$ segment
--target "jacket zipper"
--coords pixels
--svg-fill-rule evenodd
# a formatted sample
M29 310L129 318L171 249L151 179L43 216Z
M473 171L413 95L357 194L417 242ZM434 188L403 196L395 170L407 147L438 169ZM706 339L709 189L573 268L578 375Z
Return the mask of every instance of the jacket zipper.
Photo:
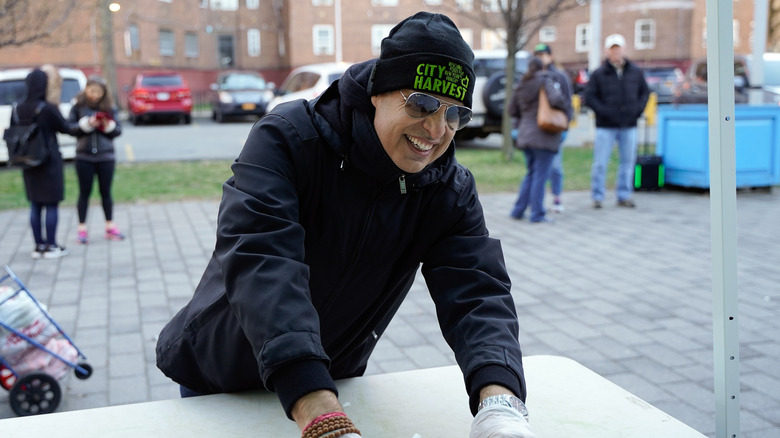
M405 176L406 175L402 174L401 175L399 178L399 182L400 192L401 194L405 194L407 193L407 189L406 185Z

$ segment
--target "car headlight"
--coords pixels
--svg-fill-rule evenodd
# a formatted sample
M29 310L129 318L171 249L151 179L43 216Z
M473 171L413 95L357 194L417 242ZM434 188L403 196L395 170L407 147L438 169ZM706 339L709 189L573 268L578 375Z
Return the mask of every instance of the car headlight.
M233 102L233 98L231 94L225 91L219 93L219 101L222 103L229 104Z

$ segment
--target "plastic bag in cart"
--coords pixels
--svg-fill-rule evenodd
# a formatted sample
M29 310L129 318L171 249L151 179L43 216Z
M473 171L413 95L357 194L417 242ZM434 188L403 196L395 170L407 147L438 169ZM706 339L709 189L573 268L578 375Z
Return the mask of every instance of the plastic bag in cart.
M22 292L17 294L0 305L0 321L15 331L9 331L0 326L0 354L8 364L12 366L20 361L21 356L27 354L29 349L38 349L16 333L18 332L45 346L51 340L60 333L45 313L45 308L39 308L27 293ZM6 286L0 286L0 302L14 294L14 289Z

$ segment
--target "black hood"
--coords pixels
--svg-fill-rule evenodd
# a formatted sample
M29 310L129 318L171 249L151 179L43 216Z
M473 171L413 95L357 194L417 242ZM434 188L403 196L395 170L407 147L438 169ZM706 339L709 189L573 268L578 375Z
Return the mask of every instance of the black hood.
M47 88L48 78L46 74L39 69L35 69L29 73L25 80L27 88L27 96L26 101L41 101L45 100Z

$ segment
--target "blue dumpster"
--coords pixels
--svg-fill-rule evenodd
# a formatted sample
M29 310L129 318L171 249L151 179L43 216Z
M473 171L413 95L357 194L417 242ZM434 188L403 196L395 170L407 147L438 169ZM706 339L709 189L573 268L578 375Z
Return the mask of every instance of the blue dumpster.
M706 105L692 104L694 105L667 106L659 108L656 153L662 156L666 174L665 178L667 184L685 187L710 188L708 111ZM772 105L737 105L735 109L735 146L736 184L738 188L775 186L780 184L780 106Z

